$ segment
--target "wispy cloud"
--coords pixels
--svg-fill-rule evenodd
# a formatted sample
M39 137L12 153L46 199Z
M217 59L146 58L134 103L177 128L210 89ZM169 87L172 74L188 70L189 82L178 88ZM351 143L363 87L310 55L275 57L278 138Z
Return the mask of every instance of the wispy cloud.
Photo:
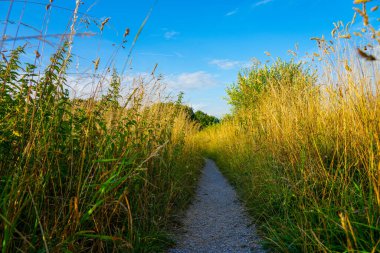
M260 1L259 1L253 4L252 6L255 7L261 6L269 3L275 1L273 0L262 0Z
M232 16L238 13L239 9L240 8L237 8L225 14L225 16Z
M173 31L166 31L164 34L165 39L169 40L173 39L179 35L180 33L176 31L172 30Z
M90 70L84 72L75 74L73 73L68 74L67 78L67 82L68 88L70 92L70 96L74 98L87 98L95 94L98 95L104 94L108 89L112 79L112 74L102 75L94 73ZM128 94L133 83L139 80L143 80L151 77L151 73L141 72L131 74L122 76L121 79L121 93L124 95Z
M169 88L179 90L189 90L202 88L215 86L217 83L217 81L213 75L204 71L199 71L195 72L191 72L189 73L187 72L176 75L171 75L166 77L165 80L169 87Z
M214 65L220 68L221 69L226 70L233 69L242 65L243 64L239 61L236 61L228 59L214 59L209 62L210 65Z
M208 104L204 103L196 103L194 104L190 103L187 105L191 107L195 110L193 111L202 110L203 110L209 106Z

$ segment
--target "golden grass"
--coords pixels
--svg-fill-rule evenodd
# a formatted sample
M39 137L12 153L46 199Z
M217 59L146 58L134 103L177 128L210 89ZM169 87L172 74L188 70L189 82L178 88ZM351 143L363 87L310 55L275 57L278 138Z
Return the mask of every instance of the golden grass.
M314 84L306 78L289 79L286 74L277 79L269 75L265 77L267 85L264 91L253 104L235 112L232 118L224 121L221 125L207 129L199 134L198 140L204 147L206 153L216 159L224 172L236 186L252 214L261 225L261 230L267 242L275 251L290 252L380 252L380 99L379 64L375 60L376 48L364 56L353 49L352 44L340 36L348 31L340 31L333 44L322 39L318 39L321 51L313 57L321 61L318 67L318 84ZM377 37L373 36L365 43L372 42L372 49L377 47ZM253 84L264 80L253 75L256 79L247 79ZM283 74L287 71L285 64Z
M161 86L153 76L150 81L137 81L130 92L123 97L120 92L120 80L115 73L110 82L110 89L102 96L93 96L83 100L70 98L64 90L65 81L63 64L66 60L66 51L63 47L52 58L52 62L42 77L38 81L34 81L33 67L23 75L19 59L22 49L14 50L7 61L0 62L0 77L2 81L0 91L0 114L2 119L0 127L0 239L2 252L27 251L65 252L102 251L143 252L162 251L170 242L166 234L173 213L186 206L192 193L202 162L198 147L192 137L198 130L199 126L192 122L180 106L165 100L157 100Z

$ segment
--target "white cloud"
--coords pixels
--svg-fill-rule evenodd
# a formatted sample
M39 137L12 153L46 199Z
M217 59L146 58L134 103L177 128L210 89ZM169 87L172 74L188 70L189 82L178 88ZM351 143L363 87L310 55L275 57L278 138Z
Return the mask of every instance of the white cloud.
M173 39L179 35L180 33L176 31L172 30L173 31L166 31L164 34L165 39L169 40L172 39Z
M227 15L224 16L232 16L236 14L238 14L236 13L240 10L237 8L233 10L225 14Z
M87 98L94 95L99 95L104 94L108 90L112 77L110 73L104 74L106 75L92 73L89 71L83 73L73 74L73 73L66 75L67 83L71 96L77 98ZM126 75L121 78L121 94L127 94L132 86L133 88L133 84L149 78L151 75L148 73L142 72Z
M188 106L192 107L194 111L198 111L199 110L203 111L204 109L208 107L208 104L202 103L198 103L192 104L194 103L189 103Z
M204 71L197 71L195 72L186 72L177 74L164 76L160 75L155 77L160 79L159 84L163 92L165 90L169 92L178 91L188 91L216 86L218 82L215 75ZM111 79L111 74L109 73L104 76L95 74L88 72L90 73L83 73L76 75L71 74L67 76L67 82L71 97L86 98L95 94L99 95L103 94L108 90ZM144 83L147 87L152 86L156 79L152 77L151 73L143 72L136 73L132 73L128 75L124 75L121 80L121 94L127 94L140 83Z
M214 65L215 65L220 68L226 70L233 69L242 65L243 64L239 61L237 61L226 59L214 59L209 62L209 64Z
M196 89L215 86L217 83L217 81L213 75L204 71L199 71L195 72L187 73L182 73L178 75L174 75L168 76L165 80L169 88L177 90L187 90Z
M253 7L256 7L267 4L274 1L275 0L263 0L259 1L253 4Z

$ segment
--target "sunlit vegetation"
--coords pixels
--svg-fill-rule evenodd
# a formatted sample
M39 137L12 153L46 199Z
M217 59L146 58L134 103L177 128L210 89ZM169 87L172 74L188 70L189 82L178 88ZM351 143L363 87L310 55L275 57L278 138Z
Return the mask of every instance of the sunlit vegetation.
M339 21L332 33L333 40L329 41L324 38L312 38L318 42L320 52L314 54L312 60L318 64L313 68L303 63L278 61L272 64L257 64L239 74L237 82L228 88L229 100L233 107L233 115L223 120L221 124L200 133L199 140L208 156L214 158L237 189L260 228L266 244L276 252L380 252L380 104L380 73L377 58L379 46L379 32L370 23L366 3L371 1L355 1L363 6L355 13L363 18L363 28L359 31L352 31L352 23L345 26Z
M49 65L41 76L34 75L35 66L19 62L24 48L19 48L4 57L0 64L0 238L2 252L30 251L39 252L123 251L144 252L160 251L170 243L166 234L173 212L185 207L192 193L202 161L192 135L198 131L198 125L191 121L185 111L174 105L157 103L154 107L146 103L158 84L156 79L144 82L135 81L127 95L120 94L120 79L115 72L108 84L109 91L100 96L94 96L84 99L71 99L66 89L65 60L67 56L67 44L52 57Z
M380 34L369 15L377 11L371 0L356 0L356 16L362 20L362 29L357 29L355 18L350 24L336 23L330 39L314 37L320 51L312 54L308 62L302 57L297 59L297 52L289 51L295 58L289 61L279 60L265 64L257 63L239 73L236 83L226 89L233 113L221 120L183 104L183 93L177 99L162 98L160 79L153 74L147 78L137 78L125 89L122 85L122 76L115 71L110 75L111 63L99 81L98 88L87 97L77 98L70 93L67 71L70 67L74 22L66 42L57 49L46 68L25 62L25 47L2 52L0 63L0 248L4 252L162 252L173 243L168 235L174 214L185 208L190 201L203 163L202 154L213 158L236 188L258 226L267 247L275 252L380 252L380 74L378 61ZM130 28L125 30L121 47L125 47ZM133 42L132 49L148 18L148 15ZM110 18L99 22L101 32ZM93 61L95 72L99 69L99 58Z

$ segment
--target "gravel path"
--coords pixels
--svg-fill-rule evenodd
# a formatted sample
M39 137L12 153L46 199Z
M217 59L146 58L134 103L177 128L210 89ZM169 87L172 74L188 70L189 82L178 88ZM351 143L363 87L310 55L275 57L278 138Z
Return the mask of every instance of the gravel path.
M235 191L219 171L217 167L213 161L207 160L196 194L195 200L187 211L182 221L183 227L176 231L177 247L168 251L171 253L202 253L243 252L265 252L259 244L259 240L256 234L254 226L248 217L242 205L239 201Z

